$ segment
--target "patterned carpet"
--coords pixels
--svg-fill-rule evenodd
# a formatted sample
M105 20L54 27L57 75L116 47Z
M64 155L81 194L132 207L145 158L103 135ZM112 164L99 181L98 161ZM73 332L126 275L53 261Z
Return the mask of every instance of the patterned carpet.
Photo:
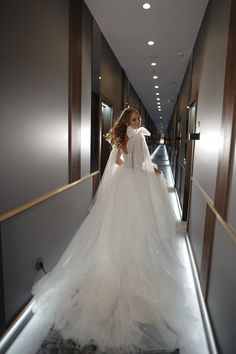
M35 354L99 354L115 354L114 351L107 351L102 353L97 350L96 344L91 343L81 348L79 344L76 343L72 340L64 340L60 334L60 333L52 329L42 343L39 349ZM171 350L155 350L141 351L138 347L136 352L132 351L132 354L180 354L179 349ZM128 350L127 352L122 351L122 354L130 354ZM120 353L115 353L118 354Z

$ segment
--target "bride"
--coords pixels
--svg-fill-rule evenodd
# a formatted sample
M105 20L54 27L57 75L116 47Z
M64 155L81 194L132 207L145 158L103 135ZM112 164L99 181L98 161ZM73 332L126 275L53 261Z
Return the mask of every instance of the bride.
M175 227L176 222L171 206L165 181L157 166L152 164L144 136L151 135L146 128L140 127L141 117L135 108L126 108L121 114L117 122L107 135L107 139L113 147L102 179L88 215L73 238L56 267L47 275L35 284L32 291L35 298L35 310L43 310L46 317L51 317L55 327L65 338L71 338L83 345L94 342L100 350L123 350L127 351L159 349L173 349L180 344L186 300L181 289L183 280L183 267L179 253Z

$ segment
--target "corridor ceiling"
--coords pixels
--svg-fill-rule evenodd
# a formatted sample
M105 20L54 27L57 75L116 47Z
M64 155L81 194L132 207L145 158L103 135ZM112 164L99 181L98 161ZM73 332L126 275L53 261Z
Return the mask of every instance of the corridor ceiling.
M120 63L159 131L165 132L175 103L200 26L207 6L208 0L151 0L147 1L135 0L84 0L87 5ZM148 2L151 6L150 9L144 9L142 5ZM148 45L148 41L153 41L155 45ZM158 78L154 79L155 74ZM152 66L151 63L157 64Z

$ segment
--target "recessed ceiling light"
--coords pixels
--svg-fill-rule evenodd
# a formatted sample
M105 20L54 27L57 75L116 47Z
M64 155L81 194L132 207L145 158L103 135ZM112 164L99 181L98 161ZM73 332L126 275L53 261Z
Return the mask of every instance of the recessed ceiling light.
M156 94L157 95L159 95L158 91Z
M101 76L99 76L99 80L101 80Z
M162 119L161 115L160 118L161 119Z
M157 79L159 77L155 75L154 74L153 79Z
M160 107L158 110L161 111Z
M156 66L157 65L154 61L153 63L152 61L151 66Z
M159 88L158 84L157 86L156 84L155 88Z
M143 6L144 9L150 9L151 5L148 3L144 3Z
M158 102L160 99L161 98L157 98Z
M154 41L148 41L148 45L152 46L153 44L154 46Z

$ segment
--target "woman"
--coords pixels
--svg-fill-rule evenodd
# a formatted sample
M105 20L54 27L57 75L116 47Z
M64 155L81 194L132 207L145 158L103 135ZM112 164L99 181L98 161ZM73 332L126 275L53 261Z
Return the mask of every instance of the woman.
M144 128L140 128L141 118L137 110L127 107L121 114L117 122L107 135L107 139L113 147L103 177L88 215L75 235L58 264L51 272L34 286L33 291L38 309L46 309L47 316L52 318L56 329L60 330L65 338L72 338L83 345L94 341L102 351L116 349L132 352L139 348L143 350L150 349L172 349L176 347L182 324L182 317L185 301L180 286L183 268L177 252L178 245L175 230L175 219L172 211L164 178L157 166L152 164L144 136L151 134Z

